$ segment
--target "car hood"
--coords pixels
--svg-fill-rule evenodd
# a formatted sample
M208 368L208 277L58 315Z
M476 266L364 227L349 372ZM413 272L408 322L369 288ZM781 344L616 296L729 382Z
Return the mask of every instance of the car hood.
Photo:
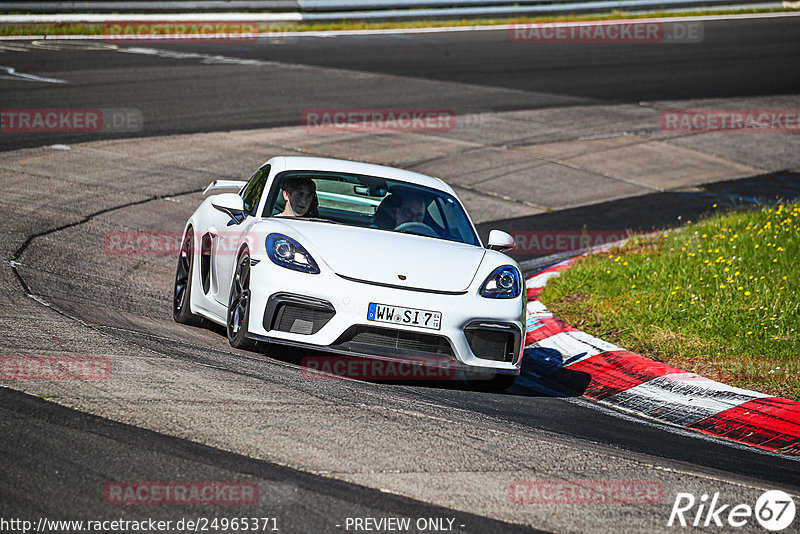
M419 289L453 292L466 291L472 283L486 251L481 247L439 239L369 228L364 228L295 219L284 223L294 230L295 237L314 257L316 261L325 263L338 275L367 282Z

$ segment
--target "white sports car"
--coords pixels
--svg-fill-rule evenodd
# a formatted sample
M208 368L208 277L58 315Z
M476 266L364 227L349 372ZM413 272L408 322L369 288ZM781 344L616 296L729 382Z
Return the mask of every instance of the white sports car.
M526 289L517 263L501 252L515 247L511 235L493 229L485 248L454 190L440 179L389 167L331 159L304 157L275 157L266 162L247 182L216 180L203 193L221 192L204 200L186 223L175 280L173 310L176 322L201 325L203 318L225 326L231 346L251 350L266 342L386 360L465 369L467 377L493 388L507 388L519 373L525 330Z

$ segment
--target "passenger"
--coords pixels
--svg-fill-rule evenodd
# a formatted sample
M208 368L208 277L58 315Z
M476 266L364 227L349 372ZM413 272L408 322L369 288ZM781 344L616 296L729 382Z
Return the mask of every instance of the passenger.
M400 203L395 209L395 227L411 222L422 222L425 214L425 205L423 200L418 196L414 196L408 195L401 199Z
M314 217L319 216L314 214L317 210L318 203L316 195L316 187L314 182L310 178L304 177L290 177L284 181L282 194L286 203L283 212L278 216L301 217Z

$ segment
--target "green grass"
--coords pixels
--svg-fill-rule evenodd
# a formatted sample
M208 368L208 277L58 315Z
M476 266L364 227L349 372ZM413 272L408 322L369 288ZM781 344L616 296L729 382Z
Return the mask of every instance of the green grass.
M787 8L776 9L753 9L737 10L725 9L679 12L656 12L641 14L635 14L616 10L605 13L586 15L569 14L556 16L524 17L485 19L433 20L372 22L352 21L337 21L321 23L254 23L260 29L258 33L308 31L363 30L473 26L582 21L617 19L629 19L711 15L792 12L798 10ZM88 23L8 23L0 25L0 36L67 35L103 35L108 33L105 23L94 24Z
M560 277L549 281L541 299L555 315L583 330L650 358L736 386L800 400L800 339L800 203L774 205L758 210L739 210L715 214L695 224L649 237L635 237L619 249L583 258Z

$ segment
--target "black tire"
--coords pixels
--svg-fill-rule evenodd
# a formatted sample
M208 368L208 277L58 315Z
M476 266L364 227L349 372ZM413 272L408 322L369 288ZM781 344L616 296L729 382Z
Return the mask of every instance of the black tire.
M174 287L173 298L173 318L178 323L196 326L200 326L205 324L205 320L200 316L192 313L190 303L195 250L194 243L194 232L190 226L184 236L179 254Z
M473 389L490 392L502 392L508 389L514 382L516 378L516 375L503 374L495 374L494 376L480 375L468 376L467 381Z
M227 337L231 346L238 349L247 350L254 350L258 344L254 341L247 338L247 328L250 312L250 258L248 252L244 251L239 258L233 278L229 299L226 326Z

